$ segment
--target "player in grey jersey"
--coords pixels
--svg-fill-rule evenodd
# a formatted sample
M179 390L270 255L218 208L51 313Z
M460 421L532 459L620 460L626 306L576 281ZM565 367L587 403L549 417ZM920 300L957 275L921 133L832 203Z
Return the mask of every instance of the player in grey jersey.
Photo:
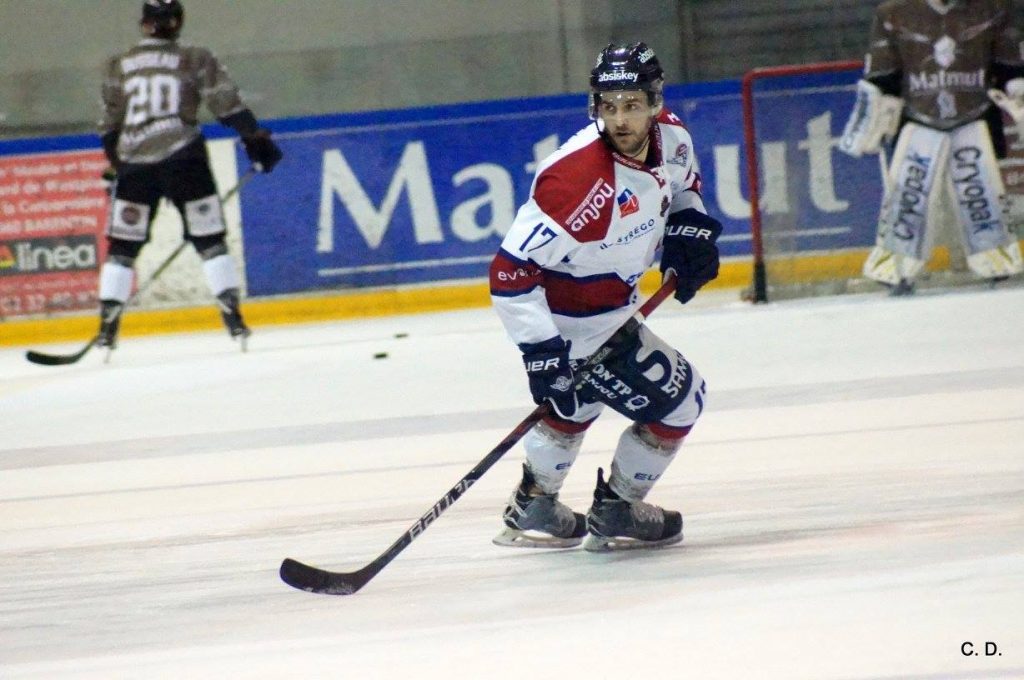
M864 275L892 287L896 295L912 291L914 280L930 260L936 211L943 208L955 212L969 268L979 277L997 281L1024 271L1019 244L1004 215L1005 192L996 159L1006 152L1000 113L992 101L1007 94L1024 99L1024 44L1010 21L1006 0L888 0L878 6L855 106L840 143L840 149L855 156L879 152L884 138L896 138L892 160L886 171L886 189L880 213L877 242L864 265ZM954 196L955 206L939 206L944 192Z
M135 259L148 240L160 197L168 198L181 214L187 238L202 258L204 274L230 335L243 341L251 334L240 313L240 277L225 244L225 223L197 114L201 101L221 122L237 131L255 168L270 173L283 154L241 99L237 88L215 56L205 48L182 45L176 42L184 21L184 8L179 0L145 0L140 23L144 37L138 44L107 62L102 88L104 112L99 126L103 149L114 171L109 222L107 226L108 254L100 272L99 291L101 324L99 346L116 347L120 313L132 290Z

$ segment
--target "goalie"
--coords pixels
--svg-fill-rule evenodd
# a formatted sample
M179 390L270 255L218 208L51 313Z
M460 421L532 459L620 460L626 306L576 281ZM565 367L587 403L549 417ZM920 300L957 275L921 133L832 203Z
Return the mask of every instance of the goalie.
M976 276L997 282L1024 270L1019 244L1004 215L1005 191L997 162L1006 152L999 105L1017 118L1024 118L1024 45L1011 25L1006 0L890 0L877 7L862 79L858 82L856 103L840 142L840 149L853 156L880 152L885 141L896 139L891 163L885 168L885 191L880 212L876 243L864 265L864 276L891 287L894 294L908 294L930 258L937 210L954 211L968 266ZM947 187L956 205L939 205Z

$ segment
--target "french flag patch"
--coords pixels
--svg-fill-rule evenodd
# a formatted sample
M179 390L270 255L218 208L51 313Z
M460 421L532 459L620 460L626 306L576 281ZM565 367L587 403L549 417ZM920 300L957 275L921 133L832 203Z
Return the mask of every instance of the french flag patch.
M639 212L639 200L637 196L627 188L617 197L617 202L619 206L621 218Z

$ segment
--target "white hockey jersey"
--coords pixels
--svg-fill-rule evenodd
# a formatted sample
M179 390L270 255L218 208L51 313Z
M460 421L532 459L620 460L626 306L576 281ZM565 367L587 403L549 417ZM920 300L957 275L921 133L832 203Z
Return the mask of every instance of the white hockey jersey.
M651 130L652 167L619 154L600 135L595 125L588 125L542 162L532 185L530 198L519 210L514 221L490 267L490 289L494 306L512 340L517 344L542 342L558 335L572 343L571 358L589 357L633 313L638 301L636 286L641 276L654 264L668 214L692 207L706 213L700 194L700 181L690 135L676 115L663 108Z

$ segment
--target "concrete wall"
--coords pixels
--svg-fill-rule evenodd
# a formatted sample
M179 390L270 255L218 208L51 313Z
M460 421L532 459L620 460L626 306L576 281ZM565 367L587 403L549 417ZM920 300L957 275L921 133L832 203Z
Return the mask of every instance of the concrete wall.
M184 40L212 48L225 62L259 117L274 117L382 109L583 91L594 54L609 41L623 42L643 39L656 50L672 83L736 78L756 66L856 58L863 54L876 0L456 0L183 0L187 10ZM136 41L142 0L0 0L0 137L90 131L98 114L99 71L104 58ZM1019 20L1024 0L1011 2Z
M270 117L390 108L582 91L595 53L610 40L648 40L672 72L678 72L678 38L674 30L677 4L669 0L649 0L643 3L610 0L353 0L345 2L316 0L186 0L186 23L182 41L209 46L221 57L260 117ZM99 71L105 57L137 41L140 0L0 0L0 115L9 135L23 133L88 129L98 112ZM625 9L640 4L639 12Z

